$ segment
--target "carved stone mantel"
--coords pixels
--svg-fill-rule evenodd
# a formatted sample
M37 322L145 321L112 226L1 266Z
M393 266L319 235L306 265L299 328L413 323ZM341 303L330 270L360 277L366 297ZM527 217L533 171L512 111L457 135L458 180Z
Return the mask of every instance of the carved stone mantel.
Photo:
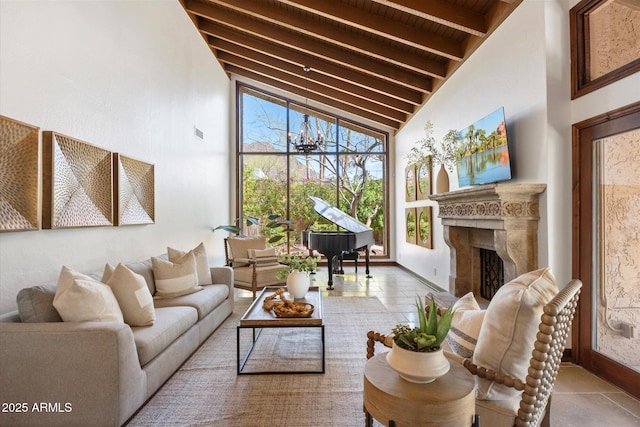
M472 187L428 197L439 203L439 216L442 220L445 241L450 248L450 289L458 297L470 292L479 295L479 248L494 250L504 262L504 279L506 283L524 273L538 268L537 248L537 232L539 217L539 195L547 189L545 184L516 184L499 183Z

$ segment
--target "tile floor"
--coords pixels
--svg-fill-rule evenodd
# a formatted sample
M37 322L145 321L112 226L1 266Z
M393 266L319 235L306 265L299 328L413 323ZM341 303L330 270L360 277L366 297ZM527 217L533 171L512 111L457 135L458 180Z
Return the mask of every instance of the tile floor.
M565 364L561 368L555 384L552 407L552 426L563 427L579 426L584 427L614 427L640 426L640 400L636 399L581 367L571 364ZM398 323L415 322L415 295L423 295L431 289L416 277L402 268L389 266L371 266L371 278L367 279L364 272L364 265L359 262L357 274L352 263L345 263L345 274L334 276L334 290L326 291L327 275L325 266L313 278L314 284L324 289L324 295L331 291L334 295L357 296L376 296L396 318ZM236 290L236 298L247 298L251 295L244 291Z

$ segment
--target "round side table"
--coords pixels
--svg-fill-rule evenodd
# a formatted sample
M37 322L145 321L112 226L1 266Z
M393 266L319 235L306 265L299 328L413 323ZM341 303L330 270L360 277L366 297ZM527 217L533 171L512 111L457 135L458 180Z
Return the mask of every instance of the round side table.
M368 360L364 369L364 405L367 427L372 425L372 417L387 426L405 427L434 426L469 427L474 423L475 403L475 383L471 374L462 366L453 362L448 373L429 384L417 384L406 381L388 366L386 359L387 353L381 353Z

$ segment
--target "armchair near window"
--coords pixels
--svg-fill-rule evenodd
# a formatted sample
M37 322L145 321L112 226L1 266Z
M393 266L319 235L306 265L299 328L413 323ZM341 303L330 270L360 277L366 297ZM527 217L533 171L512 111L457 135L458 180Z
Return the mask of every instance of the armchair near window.
M267 286L281 285L286 283L286 279L278 279L277 274L285 265L279 263L274 248L266 248L266 236L256 236L246 237L237 236L224 239L225 243L225 249L226 265L232 267L234 271L234 287L252 291L254 300L255 299L257 291Z
M550 405L553 388L576 308L582 283L578 280L573 280L544 305L538 315L539 322L533 321L534 335L522 330L523 323L532 323L531 316L536 310L530 310L529 319L521 317L523 304L534 308L541 301L539 289L532 296L531 288L540 285L540 280L554 280L546 269L522 275L535 275L534 281L527 283L525 290L521 287L505 291L500 298L498 293L491 302L484 318L472 358L464 358L451 352L447 355L452 361L462 363L472 375L476 376L476 412L481 426L550 426ZM392 344L392 338L370 331L367 336L367 358L373 356L375 343L380 342L389 348ZM505 303L513 305L512 313L517 313L511 324L504 316ZM510 336L510 342L504 343L504 336ZM513 299L521 300L514 307ZM493 329L497 326L502 329L497 333ZM505 351L499 350L506 343ZM525 354L529 355L526 364ZM521 354L514 356L514 351ZM547 287L543 293L552 288Z

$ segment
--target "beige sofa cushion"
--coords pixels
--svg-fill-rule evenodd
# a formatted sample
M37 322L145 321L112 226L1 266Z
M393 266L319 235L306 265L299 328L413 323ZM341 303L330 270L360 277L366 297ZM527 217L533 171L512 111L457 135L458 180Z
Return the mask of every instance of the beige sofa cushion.
M102 322L124 322L123 316L117 301L110 287L87 276L64 266L61 272L53 304L63 320L69 322L97 321Z
M135 273L140 275L144 278L151 295L154 295L156 292L152 264L151 259L144 260L146 261L128 263L124 264L126 267ZM166 254L162 255L157 257L157 258L165 260L167 259Z
M153 298L147 286L144 278L140 275L132 271L122 264L118 264L115 268L107 263L102 278L102 282L108 285L112 290L117 300L123 315L124 321L131 326L148 326L153 325L155 318L155 311L153 303Z
M543 308L558 292L556 282L549 268L543 268L522 275L501 287L495 295L487 308L473 357L473 363L520 379L525 380ZM476 378L477 385L476 390L478 399L497 400L510 400L522 393L515 390L482 378Z
M19 316L22 322L27 323L61 322L62 318L54 307L53 302L56 291L57 284L48 284L21 289L17 295L17 303Z
M199 285L207 285L212 284L212 281L209 264L208 257L204 243L201 243L190 251L183 251L169 247L167 248L168 258L170 262L180 262L180 259L185 256L188 252L192 252L195 257L197 270L198 282Z
M156 320L153 326L139 327L131 327L133 333L139 360L141 366L146 365L197 322L198 318L196 310L192 307L165 307L156 309Z
M204 286L202 291L173 298L157 299L154 300L155 307L165 307L186 306L195 308L198 313L198 320L202 319L222 303L229 295L229 287L226 285L214 285Z
M462 297L453 304L454 315L453 315L451 327L446 339L453 352L465 358L471 358L475 349L483 320L485 315L485 310L482 310L475 299L474 295L470 292Z
M171 298L200 291L204 289L198 285L196 262L194 254L190 252L180 259L180 262L172 262L163 260L156 257L151 258L156 290L155 298Z

